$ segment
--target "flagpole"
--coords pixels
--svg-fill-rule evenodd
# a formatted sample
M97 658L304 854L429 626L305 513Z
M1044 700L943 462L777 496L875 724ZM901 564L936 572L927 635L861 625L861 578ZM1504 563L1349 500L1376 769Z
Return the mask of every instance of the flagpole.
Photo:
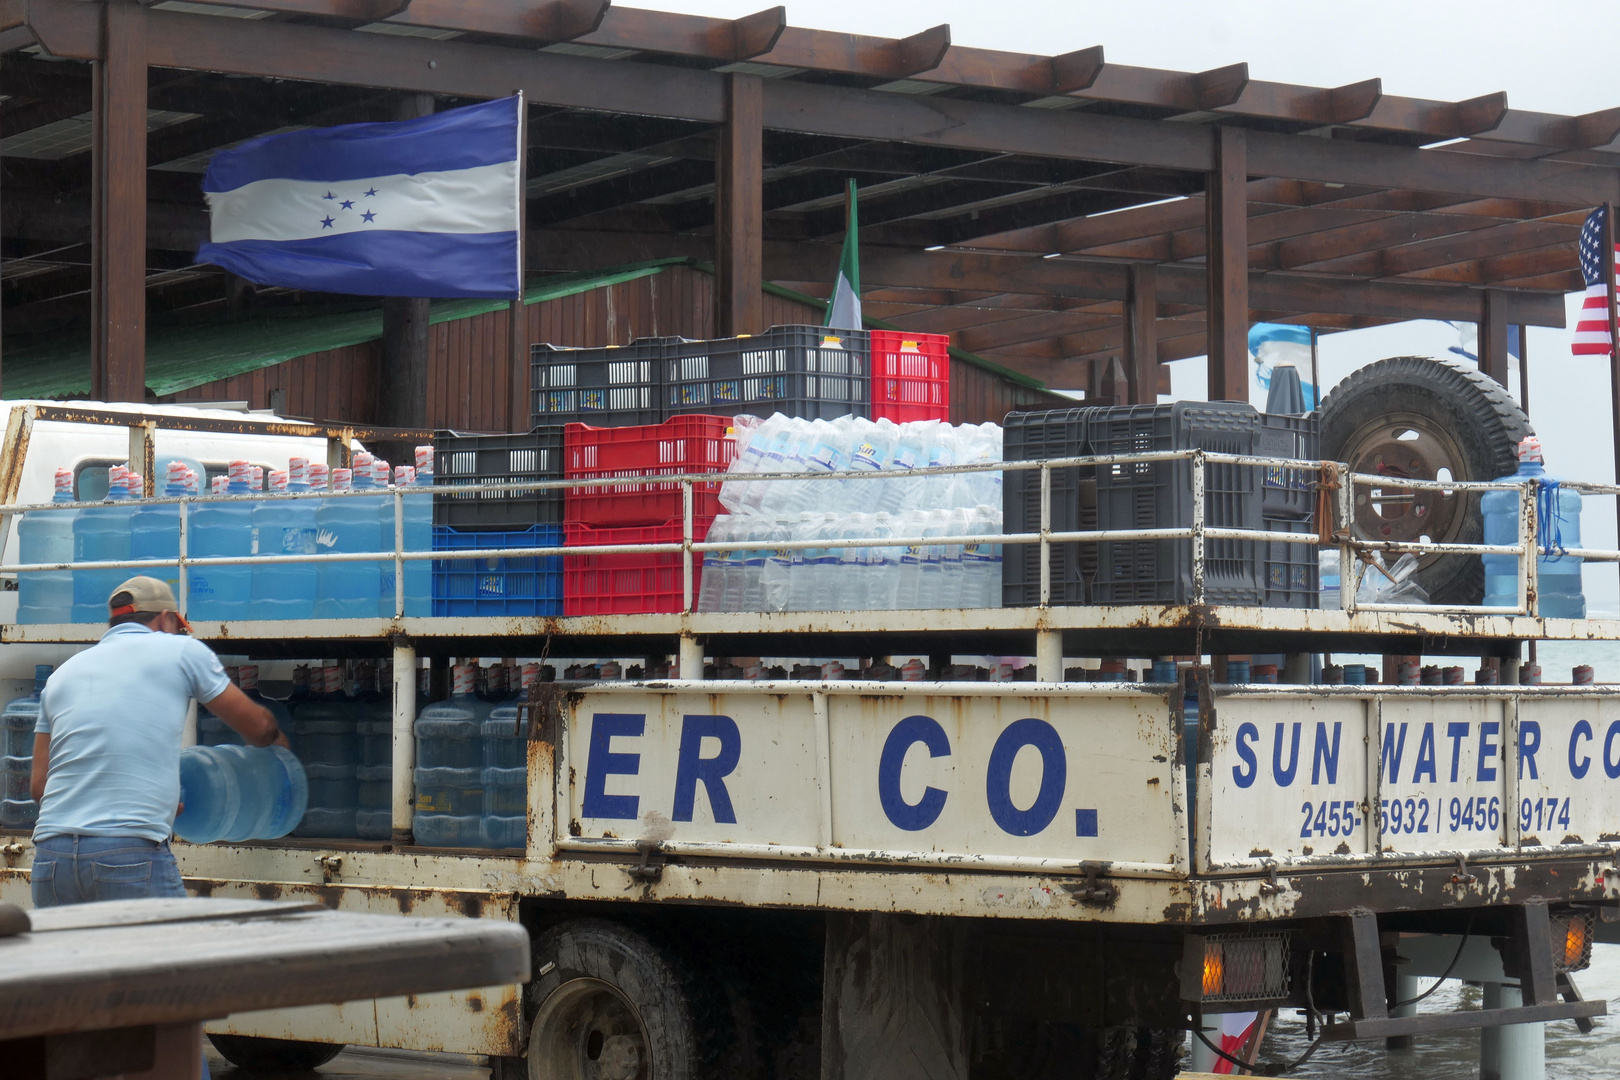
M509 311L509 431L520 432L529 430L532 411L530 377L526 338L526 316L524 300L526 237L526 98L520 88L516 91L518 116L517 131L517 233L516 242L517 262L516 271L517 293L510 303Z
M1600 254L1604 277L1610 346L1611 404L1612 413L1615 473L1616 483L1620 483L1620 312L1617 312L1615 253L1615 239L1616 235L1613 203L1606 201L1603 205L1603 219ZM1620 521L1620 495L1616 495L1617 521Z

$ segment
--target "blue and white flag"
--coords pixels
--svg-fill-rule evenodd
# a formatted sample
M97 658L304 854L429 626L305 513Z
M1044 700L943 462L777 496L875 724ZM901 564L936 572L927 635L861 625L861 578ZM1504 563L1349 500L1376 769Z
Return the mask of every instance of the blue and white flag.
M211 214L211 238L198 252L197 261L222 267L258 284L369 296L514 298L522 294L519 262L521 98L517 96L401 122L357 124L267 136L213 155L203 184Z

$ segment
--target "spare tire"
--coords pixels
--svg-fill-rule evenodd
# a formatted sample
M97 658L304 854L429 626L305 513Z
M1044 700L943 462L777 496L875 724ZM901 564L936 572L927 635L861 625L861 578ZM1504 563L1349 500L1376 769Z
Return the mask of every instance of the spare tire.
M1320 452L1322 459L1348 463L1354 472L1404 478L1470 481L1490 480L1516 472L1518 443L1533 432L1528 419L1505 389L1471 364L1455 359L1406 356L1381 360L1357 370L1333 389L1322 404ZM1483 543L1483 524L1477 495L1455 491L1380 489L1357 487L1354 533L1367 540ZM1483 565L1476 555L1431 555L1421 558L1416 578L1436 604L1479 604L1483 598Z

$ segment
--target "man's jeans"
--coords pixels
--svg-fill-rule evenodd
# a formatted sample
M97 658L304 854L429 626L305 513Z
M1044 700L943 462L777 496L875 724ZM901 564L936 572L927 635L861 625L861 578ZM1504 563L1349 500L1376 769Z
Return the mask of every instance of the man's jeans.
M31 875L33 904L37 908L99 901L162 897L186 897L177 865L167 843L128 837L56 836L37 842Z

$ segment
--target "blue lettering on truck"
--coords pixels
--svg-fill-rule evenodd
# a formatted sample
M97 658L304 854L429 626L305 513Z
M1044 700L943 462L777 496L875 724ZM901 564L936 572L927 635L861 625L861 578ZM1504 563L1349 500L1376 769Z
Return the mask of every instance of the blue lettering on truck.
M921 715L912 715L904 718L895 725L886 740L880 758L878 778L880 804L891 824L905 831L921 831L933 825L943 811L948 796L945 791L929 785L916 803L906 803L900 789L900 780L905 758L911 747L920 743L928 750L930 758L948 757L950 753L949 739L942 726L933 718Z
M1013 836L1035 836L1047 830L1059 816L1068 786L1067 754L1061 736L1052 725L1038 718L1023 718L1006 726L996 739L987 762L985 796L989 816L1003 832ZM690 713L683 717L677 758L671 820L689 822L694 819L698 787L702 786L716 823L737 824L737 816L727 783L742 762L742 733L733 717ZM893 826L911 832L926 830L940 819L951 793L930 784L910 803L900 789L907 754L920 745L931 760L952 757L950 738L937 719L916 714L897 721L885 738L877 768L878 796L884 814ZM640 814L640 795L608 793L609 778L640 776L643 755L624 749L624 742L646 735L646 714L595 713L589 735L581 810L583 818L633 820ZM1019 754L1029 748L1039 758L1040 778L1036 795L1028 807L1017 806L1012 793L1012 771ZM1096 837L1100 833L1097 807L1074 808L1075 836ZM1319 762L1332 775L1337 771L1338 732L1318 749Z

